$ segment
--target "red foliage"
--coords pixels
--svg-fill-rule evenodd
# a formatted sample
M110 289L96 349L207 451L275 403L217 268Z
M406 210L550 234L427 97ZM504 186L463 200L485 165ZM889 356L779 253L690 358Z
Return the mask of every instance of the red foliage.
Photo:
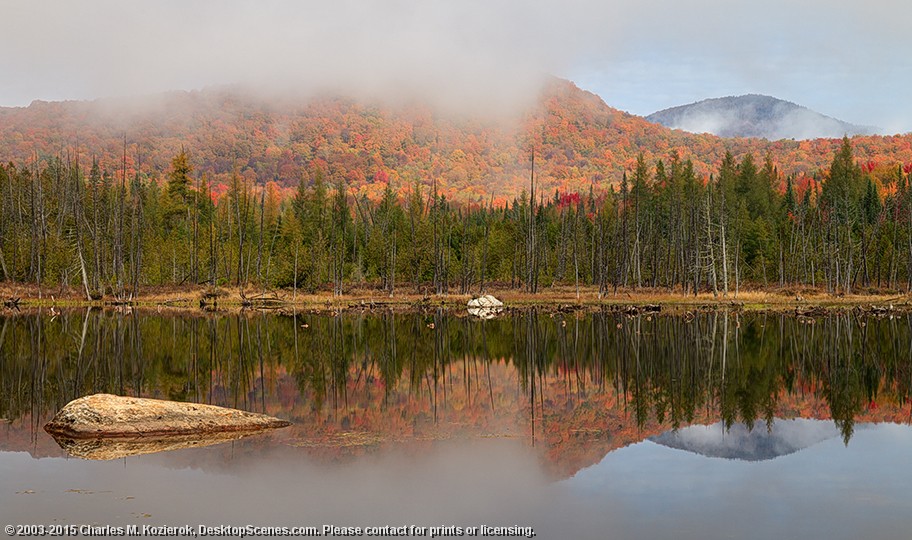
M560 195L559 202L559 206L563 208L572 205L578 205L581 199L579 193L565 193Z

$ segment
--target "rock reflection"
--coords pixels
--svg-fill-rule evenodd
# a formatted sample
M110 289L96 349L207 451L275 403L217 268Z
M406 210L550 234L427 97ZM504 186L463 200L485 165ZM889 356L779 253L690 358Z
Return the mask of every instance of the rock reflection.
M148 437L130 437L91 439L74 439L66 436L52 435L56 443L71 456L91 460L113 460L133 456L157 453L190 448L206 447L257 435L263 432L241 432L215 433L203 435L179 435Z

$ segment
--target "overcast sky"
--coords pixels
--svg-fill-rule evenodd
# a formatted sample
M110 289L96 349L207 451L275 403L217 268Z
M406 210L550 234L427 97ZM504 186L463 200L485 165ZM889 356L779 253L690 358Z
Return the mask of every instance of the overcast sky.
M640 115L705 98L748 93L770 94L851 122L877 125L892 131L912 131L912 29L912 5L900 0L871 0L861 3L815 0L697 0L429 1L216 1L160 0L0 1L0 105L25 106L34 99L55 100L143 94L237 83L269 90L338 88L355 94L429 98L445 106L500 109L532 99L543 74L558 74L599 95L610 105Z

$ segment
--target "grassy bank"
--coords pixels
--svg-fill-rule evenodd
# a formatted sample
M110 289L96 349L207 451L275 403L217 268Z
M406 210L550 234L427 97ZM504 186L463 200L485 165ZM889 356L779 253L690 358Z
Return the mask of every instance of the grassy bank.
M168 287L146 287L134 298L119 299L112 294L89 302L78 288L37 289L34 285L4 282L0 284L0 298L9 310L16 303L21 307L64 307L109 306L164 307L187 309L214 308L290 308L332 310L353 308L364 309L405 309L429 307L461 308L477 294L425 294L414 289L399 289L393 295L375 288L350 288L341 296L335 296L329 291L306 293L284 289L276 290L225 288L212 289L204 286ZM509 307L536 307L570 309L610 306L635 306L654 305L681 309L734 307L740 309L767 309L782 310L803 309L814 306L829 308L861 306L891 307L895 309L912 309L912 297L904 292L885 290L868 290L849 295L832 295L823 290L804 289L750 289L726 296L705 292L695 295L659 289L624 289L600 295L596 287L557 286L545 288L534 294L506 287L491 287L486 292L500 299Z

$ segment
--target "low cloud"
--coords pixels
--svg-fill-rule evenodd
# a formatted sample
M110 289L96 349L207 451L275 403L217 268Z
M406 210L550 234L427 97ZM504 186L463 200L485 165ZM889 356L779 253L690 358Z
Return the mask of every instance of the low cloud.
M714 96L759 93L782 97L849 122L907 130L912 111L905 98L912 76L904 67L912 36L903 26L912 7L897 0L880 0L849 6L818 0L772 0L762 6L741 2L644 0L635 3L618 0L386 1L271 1L87 0L83 2L0 0L0 14L6 23L0 37L0 105L27 105L31 100L88 99L237 84L271 92L339 91L358 97L376 97L406 102L415 98L448 108L495 111L520 108L536 97L547 73L582 81L612 105L641 114Z
M327 2L149 2L96 0L82 3L59 2L52 6L13 2L4 8L16 23L8 26L0 40L0 67L10 85L0 89L0 103L22 105L34 99L88 98L142 94L233 83L271 93L339 92L361 98L382 98L406 102L415 98L449 108L498 110L522 105L535 97L546 74L560 72L579 44L572 36L574 29L587 29L586 10L578 10L573 1L557 14L554 4L542 2L405 2L357 2L350 0Z

